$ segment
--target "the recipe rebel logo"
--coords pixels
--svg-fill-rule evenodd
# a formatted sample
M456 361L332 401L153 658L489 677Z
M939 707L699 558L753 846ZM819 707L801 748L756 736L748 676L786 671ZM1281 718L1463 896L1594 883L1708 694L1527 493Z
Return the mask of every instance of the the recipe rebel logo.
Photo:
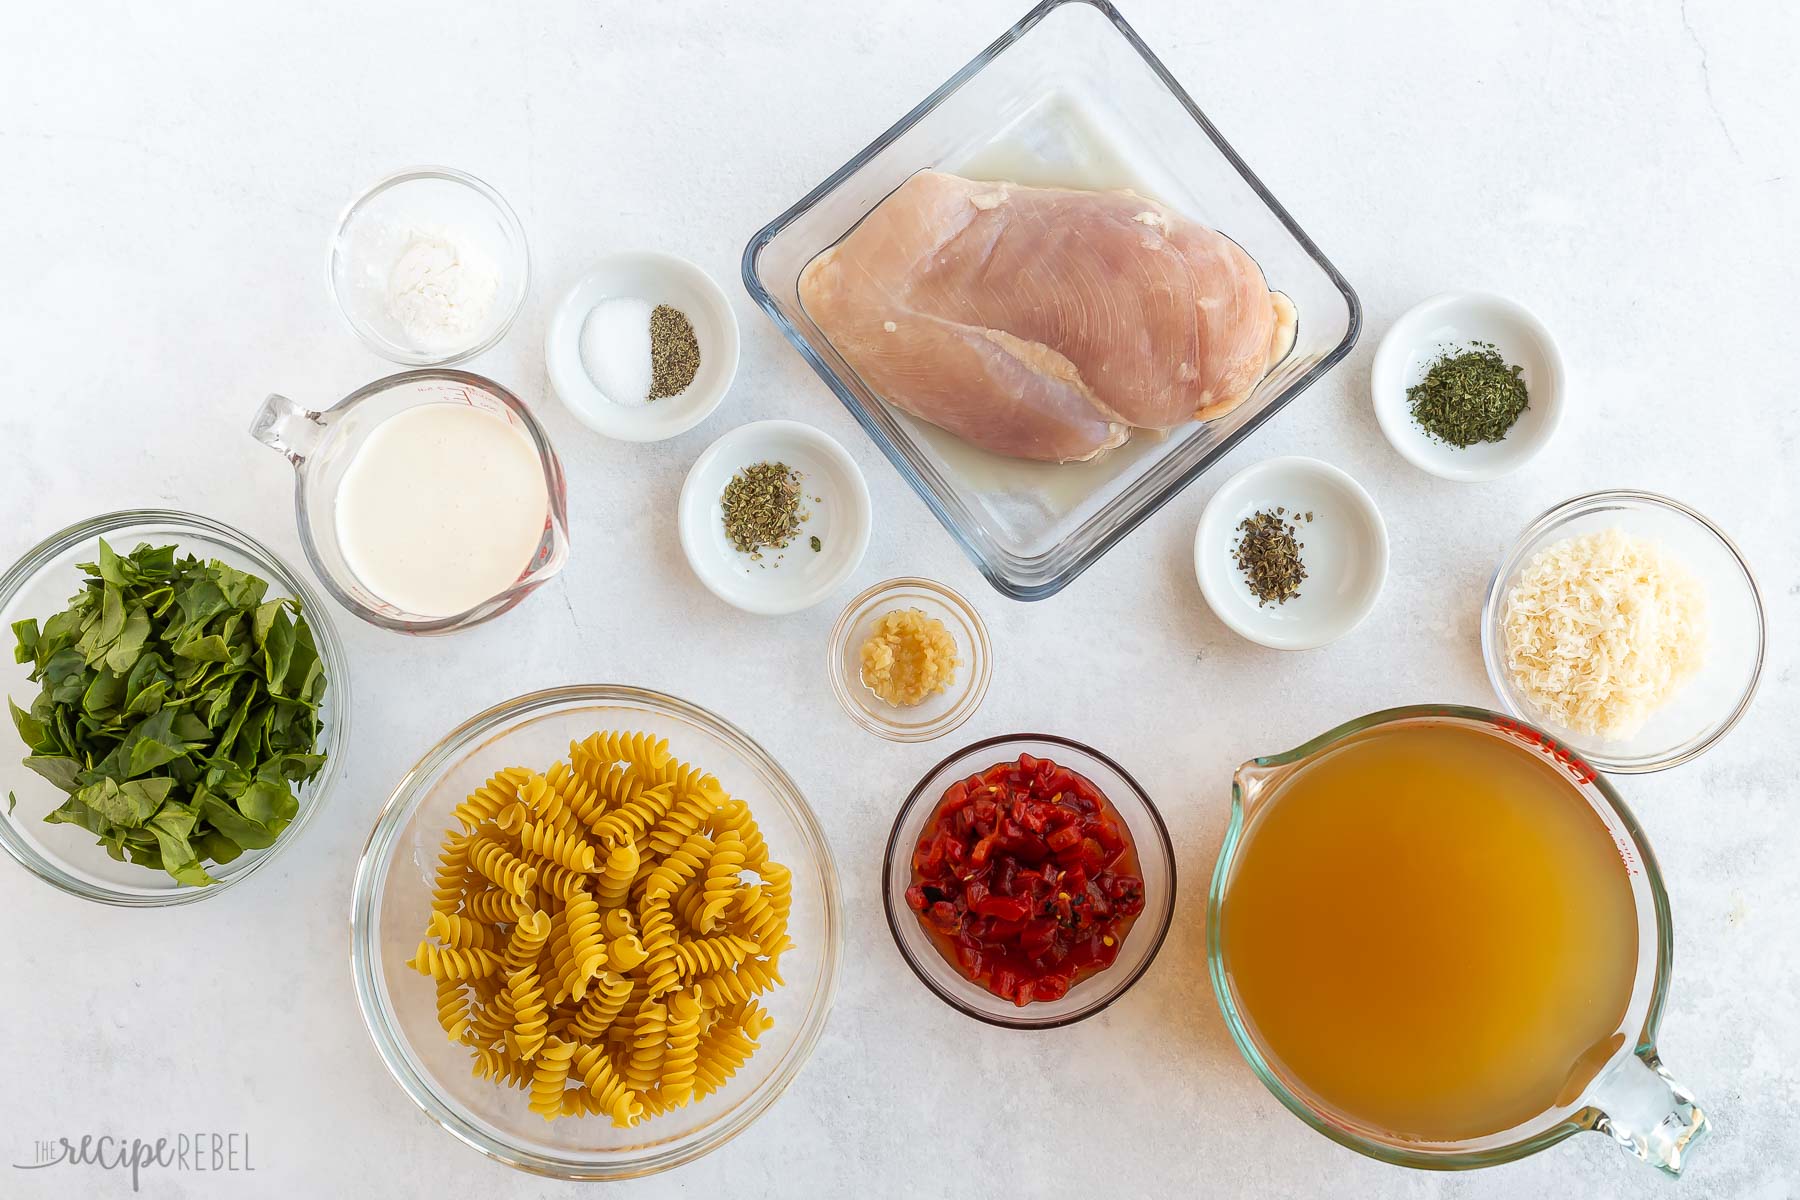
M35 1170L57 1167L85 1168L129 1174L132 1190L138 1192L144 1173L157 1170L191 1173L238 1173L258 1170L252 1157L249 1133L195 1132L158 1137L152 1141L137 1137L85 1134L77 1140L66 1137L33 1141L28 1161L11 1164L17 1170Z

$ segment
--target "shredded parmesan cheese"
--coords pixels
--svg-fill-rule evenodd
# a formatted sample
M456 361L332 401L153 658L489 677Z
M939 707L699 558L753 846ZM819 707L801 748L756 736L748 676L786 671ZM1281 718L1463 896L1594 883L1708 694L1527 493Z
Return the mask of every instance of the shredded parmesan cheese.
M1514 683L1540 713L1575 733L1615 740L1632 737L1700 666L1707 638L1704 590L1687 568L1657 545L1611 528L1555 542L1533 556L1508 594L1502 622L1507 668Z

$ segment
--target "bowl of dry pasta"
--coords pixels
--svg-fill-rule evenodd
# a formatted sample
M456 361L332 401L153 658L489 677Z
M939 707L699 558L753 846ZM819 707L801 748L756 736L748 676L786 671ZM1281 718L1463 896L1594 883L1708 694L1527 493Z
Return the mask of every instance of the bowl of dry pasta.
M546 690L507 701L468 720L433 747L401 781L381 813L357 868L352 915L352 966L359 1004L379 1054L407 1094L446 1130L489 1157L540 1175L572 1179L627 1179L679 1166L723 1144L769 1109L817 1044L833 997L842 949L842 904L836 866L818 821L794 782L760 746L723 719L675 697L627 686L595 685Z

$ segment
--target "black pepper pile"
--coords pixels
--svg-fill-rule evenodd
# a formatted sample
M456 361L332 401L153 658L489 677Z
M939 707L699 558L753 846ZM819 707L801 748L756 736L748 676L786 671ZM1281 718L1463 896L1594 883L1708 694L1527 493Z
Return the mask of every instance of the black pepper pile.
M681 394L692 384L700 366L700 352L697 338L689 318L681 311L669 305L657 305L652 312L650 323L652 362L652 383L647 399L652 401Z

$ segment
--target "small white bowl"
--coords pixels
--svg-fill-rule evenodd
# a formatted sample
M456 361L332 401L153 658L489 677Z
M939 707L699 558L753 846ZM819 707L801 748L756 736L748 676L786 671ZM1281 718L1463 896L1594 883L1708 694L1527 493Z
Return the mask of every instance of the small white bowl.
M664 440L692 429L714 412L733 383L739 359L739 328L727 295L705 271L682 257L656 251L632 251L605 256L565 294L550 317L545 348L547 372L561 401L579 421L603 435L622 441L647 442ZM580 336L588 314L604 300L628 296L681 309L692 324L699 347L701 364L693 381L683 393L636 406L614 403L599 390L581 361Z
M1319 460L1303 457L1279 457L1256 464L1234 475L1214 494L1202 514L1195 536L1195 571L1204 598L1223 623L1247 639L1278 650L1306 650L1326 645L1354 629L1374 609L1387 573L1388 540L1384 522L1370 495L1345 472ZM1256 512L1281 507L1303 546L1302 559L1307 575L1295 597L1283 603L1260 606L1235 562L1239 523Z
M1567 380L1562 356L1548 328L1525 307L1498 295L1456 290L1430 298L1404 313L1385 334L1376 352L1371 371L1371 389L1376 417L1387 439L1404 458L1425 472L1453 481L1472 482L1495 479L1522 467L1552 439L1562 415ZM1406 392L1421 381L1442 351L1473 343L1492 343L1509 364L1519 365L1528 393L1528 407L1501 441L1459 448L1431 437L1413 420Z
M853 459L835 439L810 426L790 420L769 420L738 427L716 440L695 462L684 483L679 501L678 523L682 548L695 575L714 595L743 610L764 615L786 614L812 606L845 582L861 562L872 531L872 506L864 477ZM805 518L796 537L782 550L764 550L759 561L733 547L724 530L722 498L726 485L740 469L764 462L783 462L801 473ZM813 552L809 538L819 537L822 549Z

